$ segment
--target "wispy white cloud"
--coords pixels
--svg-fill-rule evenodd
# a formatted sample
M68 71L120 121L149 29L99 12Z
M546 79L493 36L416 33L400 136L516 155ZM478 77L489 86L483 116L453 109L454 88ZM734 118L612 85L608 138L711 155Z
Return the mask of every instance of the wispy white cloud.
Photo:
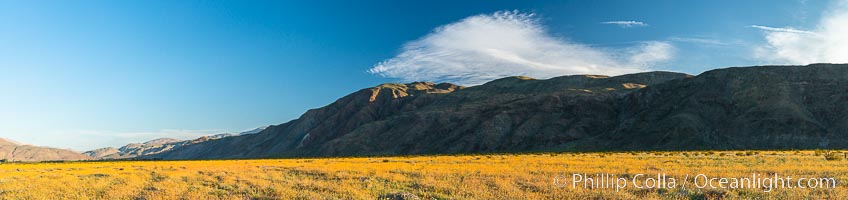
M640 27L644 27L648 26L648 24L640 21L608 21L606 22L601 22L601 24L604 24L617 25L623 28Z
M751 25L752 28L755 28L767 31L774 32L796 33L801 34L816 34L816 33L809 31L802 30L796 29L789 27L780 28L776 27L772 27L757 25Z
M635 66L642 66L647 67L653 64L664 61L671 60L676 50L674 46L665 42L661 42L653 41L651 42L646 42L636 47L632 48L627 52L628 58L628 64Z
M652 65L672 59L675 47L665 42L644 42L625 49L605 49L593 47L553 36L547 32L532 13L522 13L513 11L482 15L472 16L459 21L439 27L432 32L416 40L406 43L399 54L375 65L368 72L385 77L396 78L405 81L444 81L467 85L474 85L502 77L521 75L539 78L546 78L574 74L593 74L616 75L644 71L648 70Z
M766 44L755 48L755 55L760 59L771 64L799 64L820 63L824 62L831 63L848 63L848 29L848 0L836 1L834 6L831 6L832 10L826 12L822 17L818 25L813 30L801 30L790 28L777 28L762 26L752 26L752 27L764 30Z
M696 37L672 37L668 39L671 41L678 42L683 42L701 44L707 45L722 46L726 46L731 44L717 39L704 38Z

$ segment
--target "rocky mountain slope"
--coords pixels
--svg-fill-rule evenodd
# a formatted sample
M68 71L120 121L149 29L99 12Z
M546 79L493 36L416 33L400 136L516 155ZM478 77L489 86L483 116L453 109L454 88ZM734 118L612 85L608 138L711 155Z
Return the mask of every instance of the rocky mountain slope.
M385 84L355 92L321 108L309 110L298 119L268 128L257 134L226 138L188 145L174 150L142 157L168 159L206 159L317 156L382 155L415 154L507 152L534 151L732 149L843 148L848 146L848 65L816 64L807 66L766 66L717 69L696 76L667 72L651 72L611 77L587 75L566 76L543 80L521 77L502 78L482 85L465 88L447 83Z
M815 64L808 66L777 66L732 68L708 71L694 78L677 80L636 91L619 101L620 123L614 131L601 135L578 150L597 144L607 149L791 149L830 148L848 148L848 65Z
M0 160L15 161L47 161L70 160L86 160L91 158L85 155L69 150L35 146L22 144L5 139L0 138Z
M84 154L97 159L116 159L131 158L144 155L147 155L165 152L181 146L187 143L186 141L169 138L160 138L141 143L132 143L116 149L117 148L110 147L102 148L89 151L82 153Z
M308 111L298 119L277 126L273 126L256 135L235 137L188 146L177 150L148 157L171 159L268 157L287 156L333 156L379 154L453 153L469 152L523 151L555 147L560 144L594 134L594 127L611 128L617 113L613 103L631 91L670 80L688 77L684 74L665 72L654 72L613 77L599 76L568 76L545 80L536 80L525 77L512 77L496 80L483 85L467 88L446 83L438 84L431 83L385 84L361 90L344 97L325 107Z

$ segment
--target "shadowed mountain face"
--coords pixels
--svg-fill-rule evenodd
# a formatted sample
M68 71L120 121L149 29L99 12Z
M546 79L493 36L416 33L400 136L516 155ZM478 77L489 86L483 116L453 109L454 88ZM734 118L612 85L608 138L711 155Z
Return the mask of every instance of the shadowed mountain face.
M8 161L43 161L47 160L51 161L66 160L86 160L91 158L85 155L69 150L35 146L20 144L1 138L0 139L0 159L4 159Z
M186 159L255 158L266 157L379 155L579 150L646 150L799 148L848 147L848 65L817 64L808 66L771 66L719 69L696 76L667 72L650 72L612 77L583 75L558 77L546 80L536 80L525 77L508 77L477 86L465 88L447 83L384 84L352 93L322 108L310 110L295 120L268 128L260 133L191 144L163 153L146 156L141 158Z
M848 65L817 64L808 66L779 66L732 68L708 71L694 78L677 80L636 91L620 101L621 123L612 133L603 135L593 142L607 149L737 149L846 148L848 140Z

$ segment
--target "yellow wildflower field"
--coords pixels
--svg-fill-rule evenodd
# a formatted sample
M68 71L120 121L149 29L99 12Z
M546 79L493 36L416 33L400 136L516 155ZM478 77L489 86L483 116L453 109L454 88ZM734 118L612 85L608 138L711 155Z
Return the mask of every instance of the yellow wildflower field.
M166 161L63 162L59 163L0 163L0 198L5 199L401 199L599 199L756 199L792 199L807 198L848 199L848 187L841 182L848 180L848 162L840 158L827 159L818 151L687 151L679 152L564 153L389 157L236 160ZM707 185L708 178L763 177L796 177L790 183L803 176L818 181L820 177L831 177L836 183L820 182L817 188L766 188L762 187L732 188L698 188L697 174L702 175L701 185ZM714 186L720 186L721 179L714 179ZM594 176L594 183L584 182ZM675 185L668 185L671 179L675 180ZM578 175L582 182L574 182Z

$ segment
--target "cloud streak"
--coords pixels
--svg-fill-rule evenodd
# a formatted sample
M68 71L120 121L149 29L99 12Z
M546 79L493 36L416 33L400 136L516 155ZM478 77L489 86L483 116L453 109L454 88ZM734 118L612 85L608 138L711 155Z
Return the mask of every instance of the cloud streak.
M848 0L843 0L835 3L835 6L823 16L817 26L811 30L801 30L790 28L778 28L754 25L750 27L757 28L763 30L766 43L755 48L755 53L756 57L766 62L774 64L799 64L822 63L848 63L848 29Z
M722 46L726 46L730 45L729 43L721 41L722 40L704 38L694 37L672 37L668 39L676 42L682 42L700 44L705 45Z
M788 33L807 34L816 34L816 33L809 31L800 30L788 27L784 28L771 27L765 26L756 25L752 25L751 27L771 32L783 32Z
M520 75L538 78L546 78L574 74L592 74L615 75L645 71L652 65L672 59L675 47L665 42L645 42L623 49L601 49L555 37L549 34L532 13L522 13L514 11L473 16L434 29L431 33L403 45L401 52L394 57L380 62L367 71L378 76L400 79L402 81L439 81L452 82L465 85L475 85L499 78Z
M644 27L648 26L648 24L643 22L637 21L608 21L606 22L601 22L601 24L617 25L622 28L642 27Z

